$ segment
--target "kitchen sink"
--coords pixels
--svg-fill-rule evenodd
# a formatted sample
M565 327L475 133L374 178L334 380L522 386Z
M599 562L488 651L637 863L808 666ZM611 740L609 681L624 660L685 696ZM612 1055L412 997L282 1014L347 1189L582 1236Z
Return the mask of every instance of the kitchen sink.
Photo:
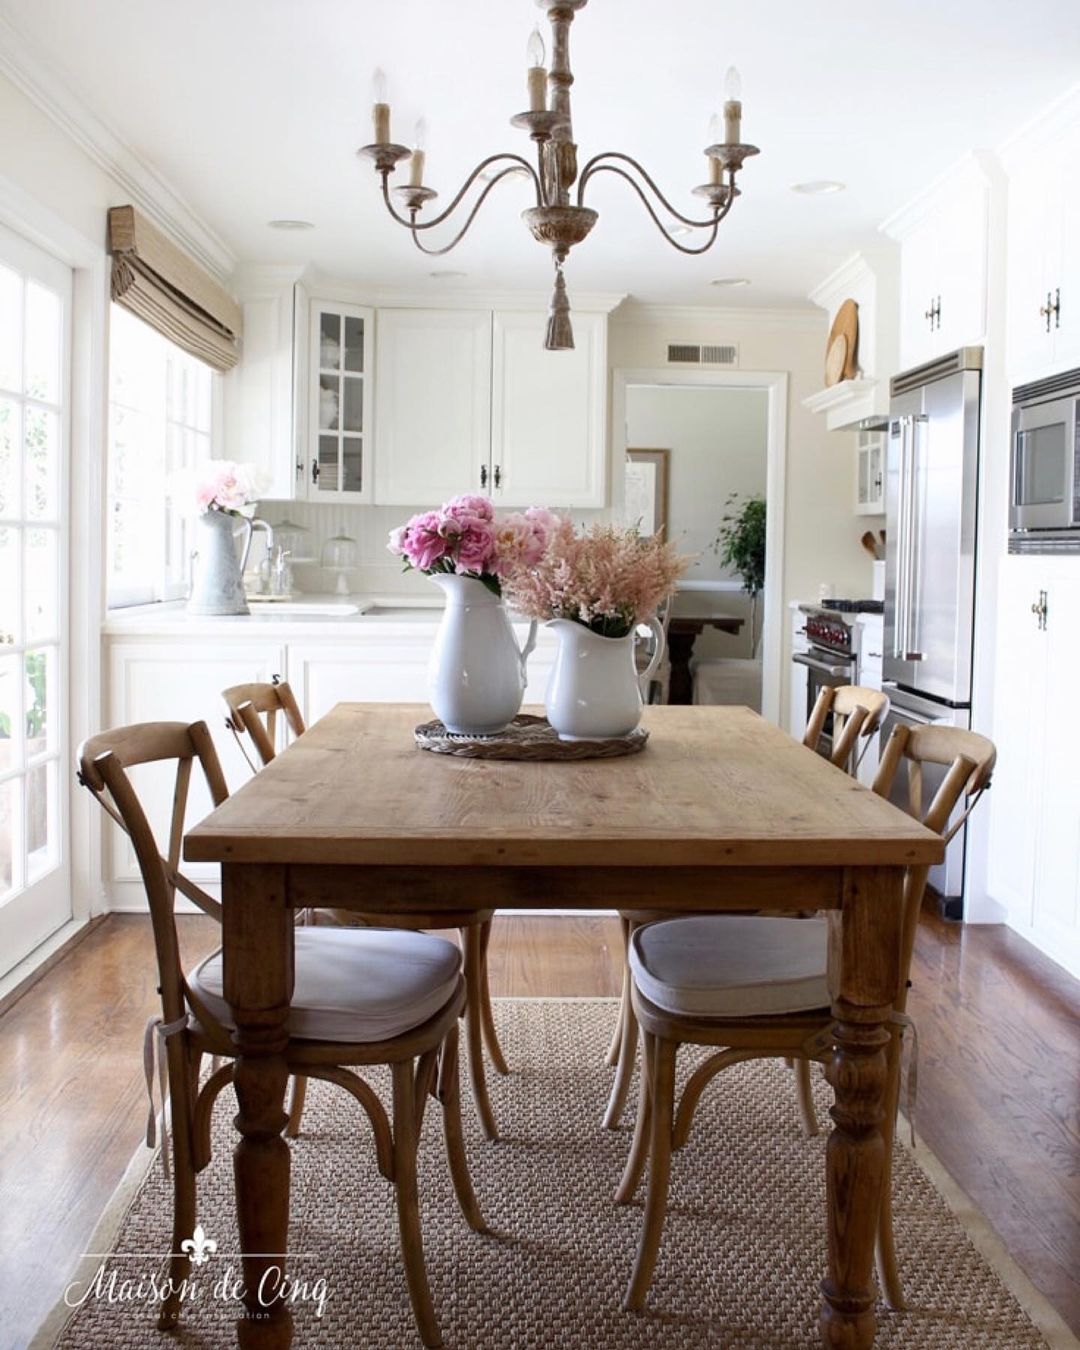
M262 616L287 616L344 617L360 613L360 605L344 602L317 602L287 601L275 602L249 597L248 603L252 613Z

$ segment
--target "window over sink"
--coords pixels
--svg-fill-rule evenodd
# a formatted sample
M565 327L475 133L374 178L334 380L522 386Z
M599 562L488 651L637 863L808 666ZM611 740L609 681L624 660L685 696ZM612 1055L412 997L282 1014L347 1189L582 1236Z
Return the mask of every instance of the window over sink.
M180 505L169 500L169 478L212 457L217 437L215 431L220 379L212 369L162 336L123 307L113 303L110 313L107 586L109 608L183 597L188 585L191 525Z

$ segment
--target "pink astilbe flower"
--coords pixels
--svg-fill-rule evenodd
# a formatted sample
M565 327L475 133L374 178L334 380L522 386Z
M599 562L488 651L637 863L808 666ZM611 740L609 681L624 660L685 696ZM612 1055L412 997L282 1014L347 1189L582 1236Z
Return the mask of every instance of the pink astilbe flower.
M175 482L170 486L173 499L179 499L191 492L198 513L203 514L211 510L239 514L242 508L257 501L259 494L258 475L254 464L241 464L226 460L208 460L193 470L183 470L174 475Z
M514 571L506 588L508 602L525 617L541 619L564 618L576 621L602 636L621 637L631 632L636 624L654 614L660 604L674 593L677 581L692 560L679 554L660 534L641 537L636 529L597 524L578 534L569 518L556 518L558 523L538 564Z

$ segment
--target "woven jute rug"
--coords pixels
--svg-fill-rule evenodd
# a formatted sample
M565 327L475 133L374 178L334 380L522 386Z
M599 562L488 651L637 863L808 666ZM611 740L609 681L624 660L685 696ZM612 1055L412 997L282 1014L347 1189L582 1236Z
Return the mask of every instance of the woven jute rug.
M614 1134L599 1125L612 1074L603 1062L616 1011L611 1000L499 1000L495 1016L512 1075L489 1078L502 1140L485 1144L464 1091L466 1129L474 1184L492 1236L472 1234L459 1214L446 1169L437 1110L429 1105L421 1151L421 1192L427 1266L446 1345L457 1350L568 1350L725 1347L771 1350L817 1347L818 1286L825 1269L824 1136L808 1141L801 1134L790 1072L778 1062L739 1066L716 1080L702 1101L689 1144L674 1160L670 1206L656 1277L644 1315L619 1311L642 1223L641 1201L621 1209L611 1201L629 1144L629 1125ZM312 1082L301 1137L292 1147L292 1172L291 1273L298 1282L294 1345L391 1350L418 1345L400 1264L392 1187L376 1173L370 1130L356 1103L341 1090ZM200 1223L218 1249L193 1273L194 1300L187 1303L176 1340L158 1333L147 1286L170 1242L170 1190L158 1161L145 1173L107 1249L106 1276L58 1332L56 1321L40 1342L76 1350L158 1350L170 1344L206 1350L232 1346L237 1305L224 1296L239 1270L232 1190L233 1100L228 1088L216 1108L214 1161L199 1180ZM896 1229L909 1311L899 1315L878 1304L880 1350L1011 1350L1076 1343L1017 1273L997 1273L918 1162L924 1150L898 1146L895 1175ZM819 1109L825 1121L830 1092L815 1070ZM92 1255L69 1299L84 1294ZM682 1052L683 1078L702 1052Z

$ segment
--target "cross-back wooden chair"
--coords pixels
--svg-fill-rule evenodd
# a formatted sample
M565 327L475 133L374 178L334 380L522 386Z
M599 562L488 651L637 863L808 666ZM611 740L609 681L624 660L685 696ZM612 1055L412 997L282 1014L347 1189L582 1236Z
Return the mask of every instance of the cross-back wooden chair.
M458 1081L458 1022L465 996L460 954L454 943L423 933L298 928L287 1065L292 1074L324 1079L352 1093L373 1128L379 1171L395 1186L404 1269L417 1327L426 1346L441 1345L424 1262L417 1195L416 1160L418 1138L428 1095L440 1099L449 1166L458 1202L471 1228L486 1231L470 1180L463 1142ZM234 1077L235 1051L231 1013L224 997L220 948L186 975L181 968L174 913L177 890L220 923L221 906L179 871L186 804L194 764L198 761L216 806L227 798L227 788L206 723L144 723L108 731L88 739L78 752L78 779L131 838L149 902L160 984L161 1016L148 1023L145 1060L150 1105L147 1140L155 1139L154 1057L160 1055L163 1157L168 1172L167 1087L172 1128L174 1202L170 1276L174 1293L162 1304L159 1326L175 1328L180 1314L179 1290L191 1267L182 1245L195 1231L197 1207L196 1175L210 1162L212 1108L220 1092ZM166 852L163 857L128 772L135 765L176 762L176 784ZM374 1065L391 1066L392 1121L373 1089L355 1070ZM225 1061L203 1082L199 1071L205 1054Z
M827 984L828 923L823 917L802 920L713 914L666 920L638 928L630 947L633 1007L644 1034L644 1068L632 1146L615 1201L630 1204L648 1161L648 1187L642 1233L623 1307L641 1309L651 1284L664 1223L672 1152L685 1144L702 1091L715 1076L731 1064L759 1058L784 1058L828 1064L832 1057L832 1021ZM992 741L976 733L948 727L900 728L895 729L880 763L873 790L887 796L902 764L907 772L909 812L947 840L959 829L989 783L997 754ZM890 1306L903 1309L903 1291L897 1268L892 1223L891 1158L900 1093L902 1037L906 1024L907 987L928 866L908 867L904 881L898 988L886 1057L885 1164L876 1246L879 1279ZM675 1108L675 1065L678 1048L686 1043L717 1048L691 1075ZM932 800L924 807L924 768L933 765L946 770ZM954 811L963 796L966 804L957 818Z
M879 732L890 707L889 698L882 691L862 686L823 687L809 719L802 744L819 751L826 726L831 714L832 731L829 761L846 772L854 773L873 736ZM619 1013L606 1061L616 1070L603 1122L605 1128L618 1129L628 1097L636 1061L638 1035L631 1002L628 951L633 932L643 924L674 916L667 912L620 910L623 945L623 977ZM816 1129L810 1086L809 1066L802 1061L794 1064L799 1105L807 1132L813 1134Z
M497 1140L498 1132L486 1082L484 1046L498 1074L510 1073L497 1038L490 997L487 960L494 911L465 912L427 911L387 914L368 914L331 908L313 913L315 923L321 915L343 927L383 927L389 925L411 931L457 929L464 954L464 975L466 987L465 1026L469 1050L468 1063L472 1094L485 1137ZM251 768L265 767L276 755L276 717L282 714L294 738L306 731L303 717L288 683L241 685L222 691L228 710L227 724L248 758L243 737L249 734L260 763ZM298 1128L303 1104L302 1081L296 1080L290 1107L290 1133Z

